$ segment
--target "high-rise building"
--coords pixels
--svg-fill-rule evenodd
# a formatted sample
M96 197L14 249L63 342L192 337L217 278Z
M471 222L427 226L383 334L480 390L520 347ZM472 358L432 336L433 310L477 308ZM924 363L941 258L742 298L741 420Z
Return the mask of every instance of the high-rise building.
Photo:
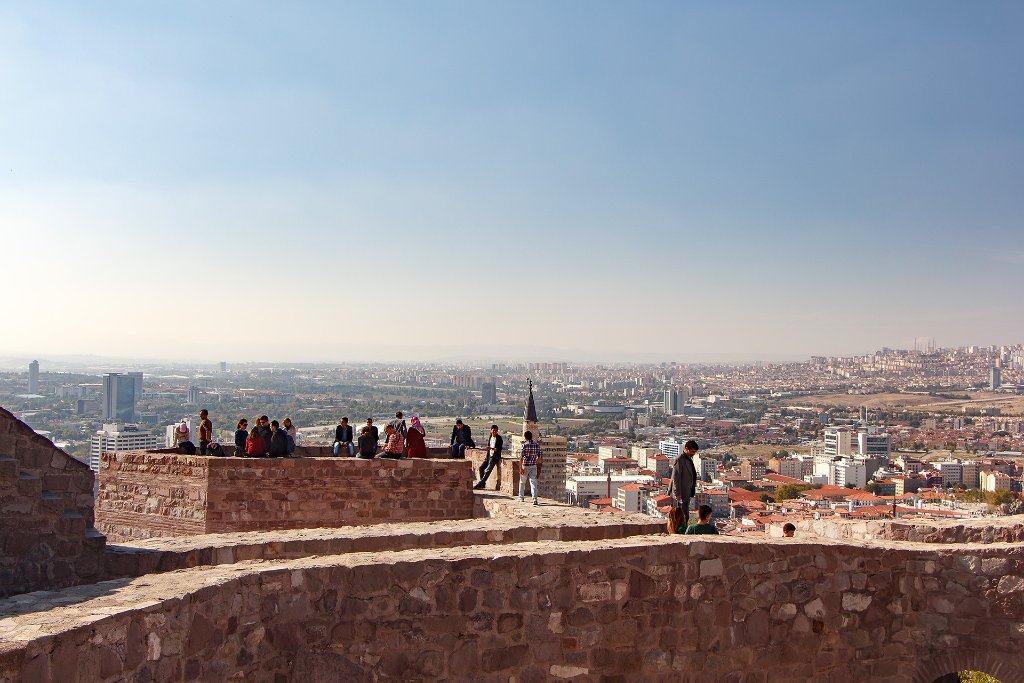
M1001 369L998 367L991 367L990 370L990 390L995 391L999 390L1001 386Z
M135 420L135 408L136 396L135 392L136 378L130 375L115 373L109 373L103 377L103 419L121 422L129 422Z
M492 381L486 381L481 384L482 390L482 399L483 403L493 405L497 403L496 383Z
M33 360L29 365L29 371L28 394L38 394L39 388L39 364L37 360Z
M221 361L219 365L220 371L221 372L223 373L227 371L227 364L225 361Z
M680 394L672 387L665 389L663 400L663 409L666 414L673 415L681 411L681 406L679 400Z
M187 397L187 403L193 405L197 405L200 403L201 389L197 386L194 385L189 387Z
M90 466L95 473L99 471L101 453L108 452L119 452L159 448L161 444L158 436L134 424L104 424L102 429L92 435L90 447Z
M143 396L143 372L130 372L126 374L133 379L134 390L136 401Z

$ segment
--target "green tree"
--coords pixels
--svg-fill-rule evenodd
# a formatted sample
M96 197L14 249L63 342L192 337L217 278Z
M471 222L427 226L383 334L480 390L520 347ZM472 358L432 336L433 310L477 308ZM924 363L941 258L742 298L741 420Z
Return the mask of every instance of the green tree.
M960 683L1002 683L1000 680L984 672L973 670L958 671L958 675Z

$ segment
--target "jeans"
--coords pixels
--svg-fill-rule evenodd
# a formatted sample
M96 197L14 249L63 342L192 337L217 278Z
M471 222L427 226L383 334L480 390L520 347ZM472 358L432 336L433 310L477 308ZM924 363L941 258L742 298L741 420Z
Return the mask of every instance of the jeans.
M451 446L451 458L461 459L465 457L464 452L468 445L464 443L453 443Z
M342 442L335 442L333 448L333 455L338 457L341 446L343 445ZM350 457L354 455L355 449L353 442L347 442L347 453Z
M519 498L523 499L524 495L526 480L529 479L532 496L537 501L539 491L538 482L538 471L536 465L529 465L524 467L524 471L521 474L519 482Z
M496 457L490 457L480 465L478 472L479 472L479 480L477 485L481 487L486 483L486 481L493 470L501 460L500 456Z

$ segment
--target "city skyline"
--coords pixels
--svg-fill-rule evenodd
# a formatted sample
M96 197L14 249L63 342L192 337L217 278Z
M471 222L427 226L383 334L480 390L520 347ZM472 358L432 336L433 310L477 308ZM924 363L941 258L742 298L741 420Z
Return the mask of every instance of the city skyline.
M10 261L0 273L0 287L16 294L18 333L0 338L0 357L88 354L110 357L264 361L425 360L460 356L464 348L501 350L521 357L601 360L786 359L866 353L885 346L913 348L915 338L934 337L945 347L1024 340L1024 306L1018 301L1024 144L1020 30L1024 8L1013 4L903 3L900 7L653 3L638 10L607 3L320 7L247 4L85 7L53 2L0 7L0 96L10 120L0 133L0 220Z

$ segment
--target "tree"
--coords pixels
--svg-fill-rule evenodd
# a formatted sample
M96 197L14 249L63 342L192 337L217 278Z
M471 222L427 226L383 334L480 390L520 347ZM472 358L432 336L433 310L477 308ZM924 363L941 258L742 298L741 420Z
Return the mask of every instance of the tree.
M960 683L1001 683L1000 680L984 672L973 670L964 670L957 673Z
M766 492L761 494L759 498L760 502L767 503L776 503L775 499L769 494Z

